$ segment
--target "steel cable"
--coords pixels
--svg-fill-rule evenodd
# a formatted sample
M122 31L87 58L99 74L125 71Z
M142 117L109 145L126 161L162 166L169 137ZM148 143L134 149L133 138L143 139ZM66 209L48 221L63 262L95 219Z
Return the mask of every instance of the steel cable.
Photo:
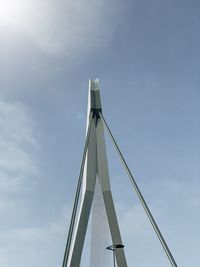
M150 210L147 205L141 192L131 172L121 152L116 142L108 125L105 120L104 115L103 117L102 113L99 113L100 117L102 120L104 124L104 125L108 132L110 136L115 148L122 163L130 179L132 184L141 203L150 221L163 248L170 262L172 267L178 267L178 266L175 261L165 240L160 231Z

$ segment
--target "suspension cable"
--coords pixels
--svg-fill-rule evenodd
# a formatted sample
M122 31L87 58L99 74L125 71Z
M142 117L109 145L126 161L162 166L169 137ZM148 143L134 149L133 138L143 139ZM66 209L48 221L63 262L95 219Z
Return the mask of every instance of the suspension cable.
M86 137L84 149L83 154L80 171L79 176L78 183L75 196L73 209L71 219L70 224L67 241L65 250L63 262L62 267L66 267L69 255L71 245L72 237L74 231L74 227L77 211L79 200L82 182L83 176L84 168L87 152L90 134L91 130L92 118L92 114L90 113L89 119L89 123Z
M102 113L99 113L100 116L109 134L120 159L130 179L132 184L141 203L150 221L163 248L170 262L172 267L178 267L178 266L175 261L166 242L159 229L150 210L147 205L146 201L145 201L143 196L132 174L124 158L116 142L108 125L106 122L104 117Z

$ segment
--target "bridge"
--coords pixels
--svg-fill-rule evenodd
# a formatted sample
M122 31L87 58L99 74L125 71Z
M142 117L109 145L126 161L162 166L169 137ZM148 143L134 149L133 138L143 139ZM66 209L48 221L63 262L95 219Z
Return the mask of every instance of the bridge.
M85 143L78 182L74 202L66 245L62 267L81 267L81 260L89 218L91 212L92 220L91 247L90 252L90 267L109 267L110 265L108 250L112 251L113 259L112 266L125 267L133 265L126 262L125 250L126 248L123 242L113 200L108 167L107 156L104 132L106 130L110 137L122 164L129 178L133 188L154 230L169 261L171 267L178 267L163 236L134 178L103 115L101 101L98 79L89 81L88 108L86 128L86 134Z

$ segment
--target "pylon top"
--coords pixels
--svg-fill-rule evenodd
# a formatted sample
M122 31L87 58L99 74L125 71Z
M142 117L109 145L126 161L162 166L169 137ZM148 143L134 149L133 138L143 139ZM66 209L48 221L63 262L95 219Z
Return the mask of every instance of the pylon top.
M90 105L91 109L95 114L102 111L101 102L100 94L99 83L99 79L95 79L95 80L90 79L89 81L89 85L90 101Z

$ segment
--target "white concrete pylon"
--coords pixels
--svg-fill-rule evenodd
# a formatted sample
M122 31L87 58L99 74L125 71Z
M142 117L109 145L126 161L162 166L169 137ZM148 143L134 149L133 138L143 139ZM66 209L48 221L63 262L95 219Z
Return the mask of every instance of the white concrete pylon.
M88 111L87 120L87 128L88 126L89 117L92 112L92 118L88 145L87 156L85 162L82 190L82 195L79 212L78 213L69 255L67 262L67 267L79 267L84 244L90 214L95 188L96 179L98 179L101 187L105 207L109 225L113 245L122 244L122 241L119 228L111 191L108 167L103 123L98 112L102 112L101 101L100 97L99 84L98 80L90 80L89 85ZM127 267L126 260L123 247L115 251L117 264L118 267Z

